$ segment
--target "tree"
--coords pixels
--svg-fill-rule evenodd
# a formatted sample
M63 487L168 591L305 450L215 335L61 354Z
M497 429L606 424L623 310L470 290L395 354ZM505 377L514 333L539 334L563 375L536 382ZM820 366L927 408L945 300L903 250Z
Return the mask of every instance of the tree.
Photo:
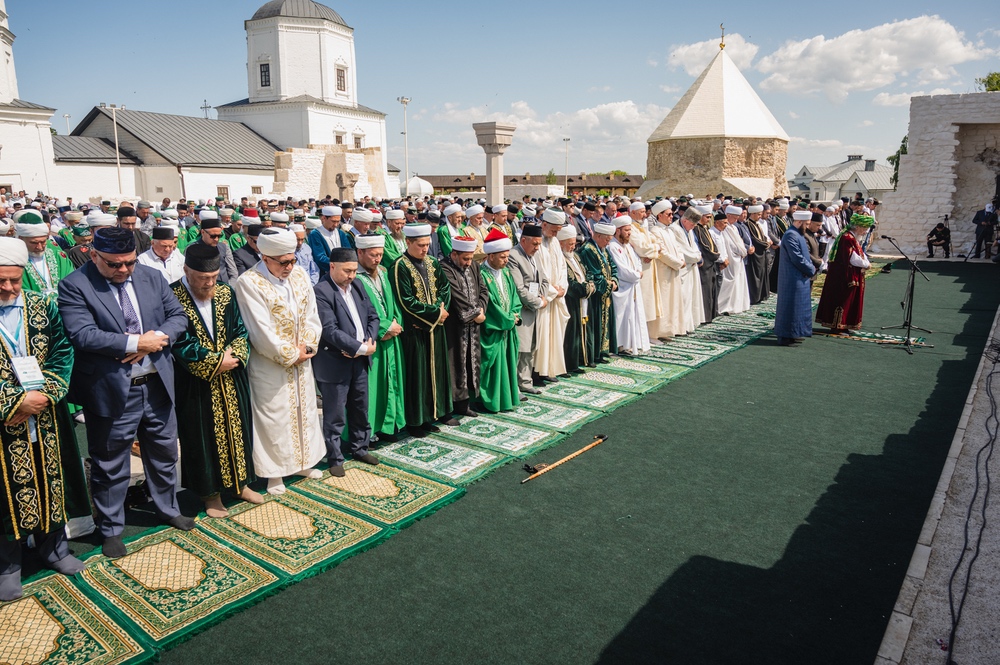
M58 134L57 130L53 127L50 127L50 133L55 136L55 135L59 135Z
M592 177L599 177L603 176L614 177L624 177L628 175L628 171L618 170L611 170L607 172L591 173L586 174Z
M886 158L887 162L894 166L894 172L890 180L895 189L898 184L900 157L908 153L908 135L903 137L900 147L895 154Z
M984 92L1000 92L1000 72L991 72L984 77L975 79L976 88Z
M555 171L551 167L546 176L545 181L546 185L552 185L557 184L557 177Z

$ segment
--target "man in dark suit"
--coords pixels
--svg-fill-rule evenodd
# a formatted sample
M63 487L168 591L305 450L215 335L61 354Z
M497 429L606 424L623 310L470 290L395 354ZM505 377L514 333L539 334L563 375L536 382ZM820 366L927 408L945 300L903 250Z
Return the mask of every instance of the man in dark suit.
M371 439L371 429L368 416L368 373L376 346L380 321L365 290L352 285L357 273L357 257L355 249L337 247L329 252L329 273L323 276L314 288L317 308L322 327L320 347L312 361L314 373L322 395L324 436L331 476L340 477L346 475L343 467L345 456L341 449L341 436L346 422L348 428L347 453L360 461L374 465L379 463L378 458L368 452Z
M186 330L188 322L183 309L159 271L137 264L135 238L131 230L114 227L98 228L92 244L91 260L60 282L58 301L64 326L76 352L68 398L83 407L92 462L92 490L96 522L104 538L103 553L111 559L127 554L121 538L124 526L124 502L129 483L132 443L138 439L147 482L157 514L168 524L187 531L195 526L193 520L180 514L176 496L177 431L174 410L174 370L170 347Z
M250 224L246 228L247 243L232 254L237 271L237 275L241 275L247 270L253 267L260 261L261 257L257 247L257 239L264 227L260 224Z
M992 206L987 206L975 213L973 223L975 226L975 240L974 252L972 258L979 259L984 245L987 259L991 257L994 229L997 223L997 214L992 210Z
M126 229L133 233L137 250L137 254L142 254L151 248L151 237L140 229L136 210L129 207L122 207L117 210L118 225L122 228Z

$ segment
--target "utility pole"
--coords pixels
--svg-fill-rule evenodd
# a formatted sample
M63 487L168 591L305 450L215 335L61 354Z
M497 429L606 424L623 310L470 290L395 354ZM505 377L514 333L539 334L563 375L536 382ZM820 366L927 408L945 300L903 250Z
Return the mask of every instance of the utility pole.
M564 179L565 177L564 186L565 189L564 193L564 197L569 197L568 179L569 147L570 138L565 138L563 139L565 146L565 156Z
M397 101L402 104L403 108L404 124L404 128L403 132L404 138L404 181L403 185L407 188L406 195L409 196L408 185L410 179L410 175L408 159L408 138L407 115L407 107L411 100L411 98L403 96L397 98Z

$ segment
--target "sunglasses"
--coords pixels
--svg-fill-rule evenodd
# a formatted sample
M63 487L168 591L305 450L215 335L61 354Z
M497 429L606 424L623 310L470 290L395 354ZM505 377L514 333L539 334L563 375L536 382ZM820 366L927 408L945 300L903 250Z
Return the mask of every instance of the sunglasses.
M104 262L107 266L113 270L117 270L123 267L131 268L139 262L136 260L132 260L120 262L115 262L109 261L101 257Z
M283 261L279 261L276 259L269 257L264 257L267 259L276 263L282 267L285 268L296 265L297 259L293 258Z
M207 234L209 238L215 239L217 240L221 238L223 234L219 233L221 234Z

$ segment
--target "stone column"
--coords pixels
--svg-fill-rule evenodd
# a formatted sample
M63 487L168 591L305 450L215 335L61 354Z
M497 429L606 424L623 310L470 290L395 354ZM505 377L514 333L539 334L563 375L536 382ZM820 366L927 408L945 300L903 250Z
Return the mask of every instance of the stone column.
M487 205L495 205L504 203L503 164L503 152L512 144L512 137L517 126L495 122L473 123L478 143L484 150L487 156L486 173L486 195Z

